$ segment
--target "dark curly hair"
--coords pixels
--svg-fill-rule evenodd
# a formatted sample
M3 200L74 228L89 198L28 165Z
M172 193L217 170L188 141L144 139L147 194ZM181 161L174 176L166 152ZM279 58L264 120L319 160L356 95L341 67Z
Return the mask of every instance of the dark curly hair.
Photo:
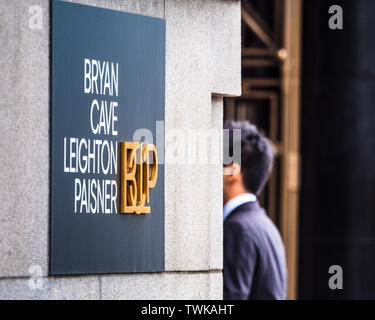
M224 129L229 129L229 154L233 156L233 144L236 144L233 140L233 129L241 129L241 170L243 177L243 181L245 188L256 195L260 194L268 180L272 170L274 158L274 148L269 140L261 133L260 133L255 125L251 124L247 121L235 122L237 121L227 121L224 125Z

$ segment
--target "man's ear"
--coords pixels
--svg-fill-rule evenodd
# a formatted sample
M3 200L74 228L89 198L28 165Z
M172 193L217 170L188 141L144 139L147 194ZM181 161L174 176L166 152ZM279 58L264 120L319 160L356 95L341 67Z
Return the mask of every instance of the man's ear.
M224 175L234 176L240 174L241 172L241 168L239 164L237 163L233 163L233 164L229 166L224 168Z
M239 175L241 172L241 166L237 163L233 163L232 169L233 171L232 170L232 175Z

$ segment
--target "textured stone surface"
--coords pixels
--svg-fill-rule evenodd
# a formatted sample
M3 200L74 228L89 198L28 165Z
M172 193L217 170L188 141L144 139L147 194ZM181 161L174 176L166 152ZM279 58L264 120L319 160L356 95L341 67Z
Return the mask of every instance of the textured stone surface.
M76 277L44 278L40 279L42 286L36 286L34 280L22 278L23 279L4 279L0 281L0 300L27 299L55 299L71 300L92 299L100 299L100 286L98 277L91 277L86 276L82 277Z
M169 155L166 160L165 239L166 269L179 271L190 270L201 270L197 273L186 273L146 274L109 276L45 278L48 285L43 291L27 290L30 265L39 265L45 277L48 273L49 191L49 35L50 21L48 0L1 0L0 5L0 67L2 73L0 91L0 174L2 186L0 196L0 298L100 298L99 281L101 277L103 288L102 296L106 298L190 298L221 298L221 272L208 270L222 269L222 195L221 156L219 152L208 154L219 164L213 165L179 165L168 163ZM167 18L166 77L166 132L167 138L173 129L220 129L222 125L222 100L219 95L240 95L240 2L220 0L204 1L140 0L80 0L75 2L159 17ZM43 10L43 30L31 30L28 25L30 16L29 7L39 5Z
M0 97L0 176L2 185L0 195L0 222L1 226L0 243L0 277L26 275L30 265L39 264L47 273L49 200L49 36L48 9L44 4L43 26L42 30L32 30L28 27L29 17L28 8L36 3L31 0L15 1L8 0L0 2L0 66L1 74Z
M145 274L131 275L107 276L101 276L102 295L101 296L102 299L139 299L165 299L169 300L184 299L222 299L222 276L221 272L189 273L181 272L177 273Z
M97 299L141 299L167 299L171 300L180 299L213 299L217 300L222 299L222 276L221 272L197 273L180 273L141 274L131 275L115 275L96 276L67 277L49 278L45 277L40 279L42 286L37 289L34 281L26 278L16 279L4 279L0 281L0 300L25 299Z
M213 92L221 95L240 94L240 70L241 62L240 51L240 3L236 1L184 1L166 0L165 16L167 24L166 109L166 187L166 209L165 213L166 233L166 269L171 270L201 270L222 268L222 176L221 153L211 154L219 165L187 165L183 162L175 166L168 150L173 150L172 129L178 129L186 133L186 129L222 129L222 100L212 97Z
M164 17L164 0L65 0L63 1L94 6L110 9L124 11L132 13L145 15L157 17L162 18Z

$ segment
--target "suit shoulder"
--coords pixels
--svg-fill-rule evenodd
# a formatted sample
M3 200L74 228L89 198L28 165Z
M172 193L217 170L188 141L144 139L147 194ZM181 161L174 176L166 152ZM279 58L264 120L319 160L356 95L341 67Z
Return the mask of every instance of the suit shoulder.
M245 204L232 212L225 221L224 225L225 224L233 226L241 227L246 228L250 228L254 226L258 220L262 220L266 215L263 209L258 206L251 205L247 205Z
M271 237L279 237L279 232L277 228L272 221L268 216L264 210L264 209L257 205L248 205L240 208L232 213L226 220L224 224L224 231L232 232L232 231L247 235L254 239L255 238L261 238L268 237L274 235Z
M245 208L232 213L224 222L224 234L230 234L237 237L246 238L252 241L256 241L259 237L258 235L258 231L262 224L256 216L260 213L253 210L249 210Z

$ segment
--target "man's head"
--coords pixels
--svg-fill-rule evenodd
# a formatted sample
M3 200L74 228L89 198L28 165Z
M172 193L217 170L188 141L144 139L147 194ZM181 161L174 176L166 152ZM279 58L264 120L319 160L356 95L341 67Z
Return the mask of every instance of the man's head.
M233 136L233 129L241 129L241 165L235 163L225 168L227 174L224 175L224 202L225 202L238 195L245 192L251 192L257 195L260 194L269 178L273 166L274 154L274 148L268 139L262 134L258 130L255 126L246 121L241 122L229 121L224 124L224 129L229 129L229 154L233 154Z

